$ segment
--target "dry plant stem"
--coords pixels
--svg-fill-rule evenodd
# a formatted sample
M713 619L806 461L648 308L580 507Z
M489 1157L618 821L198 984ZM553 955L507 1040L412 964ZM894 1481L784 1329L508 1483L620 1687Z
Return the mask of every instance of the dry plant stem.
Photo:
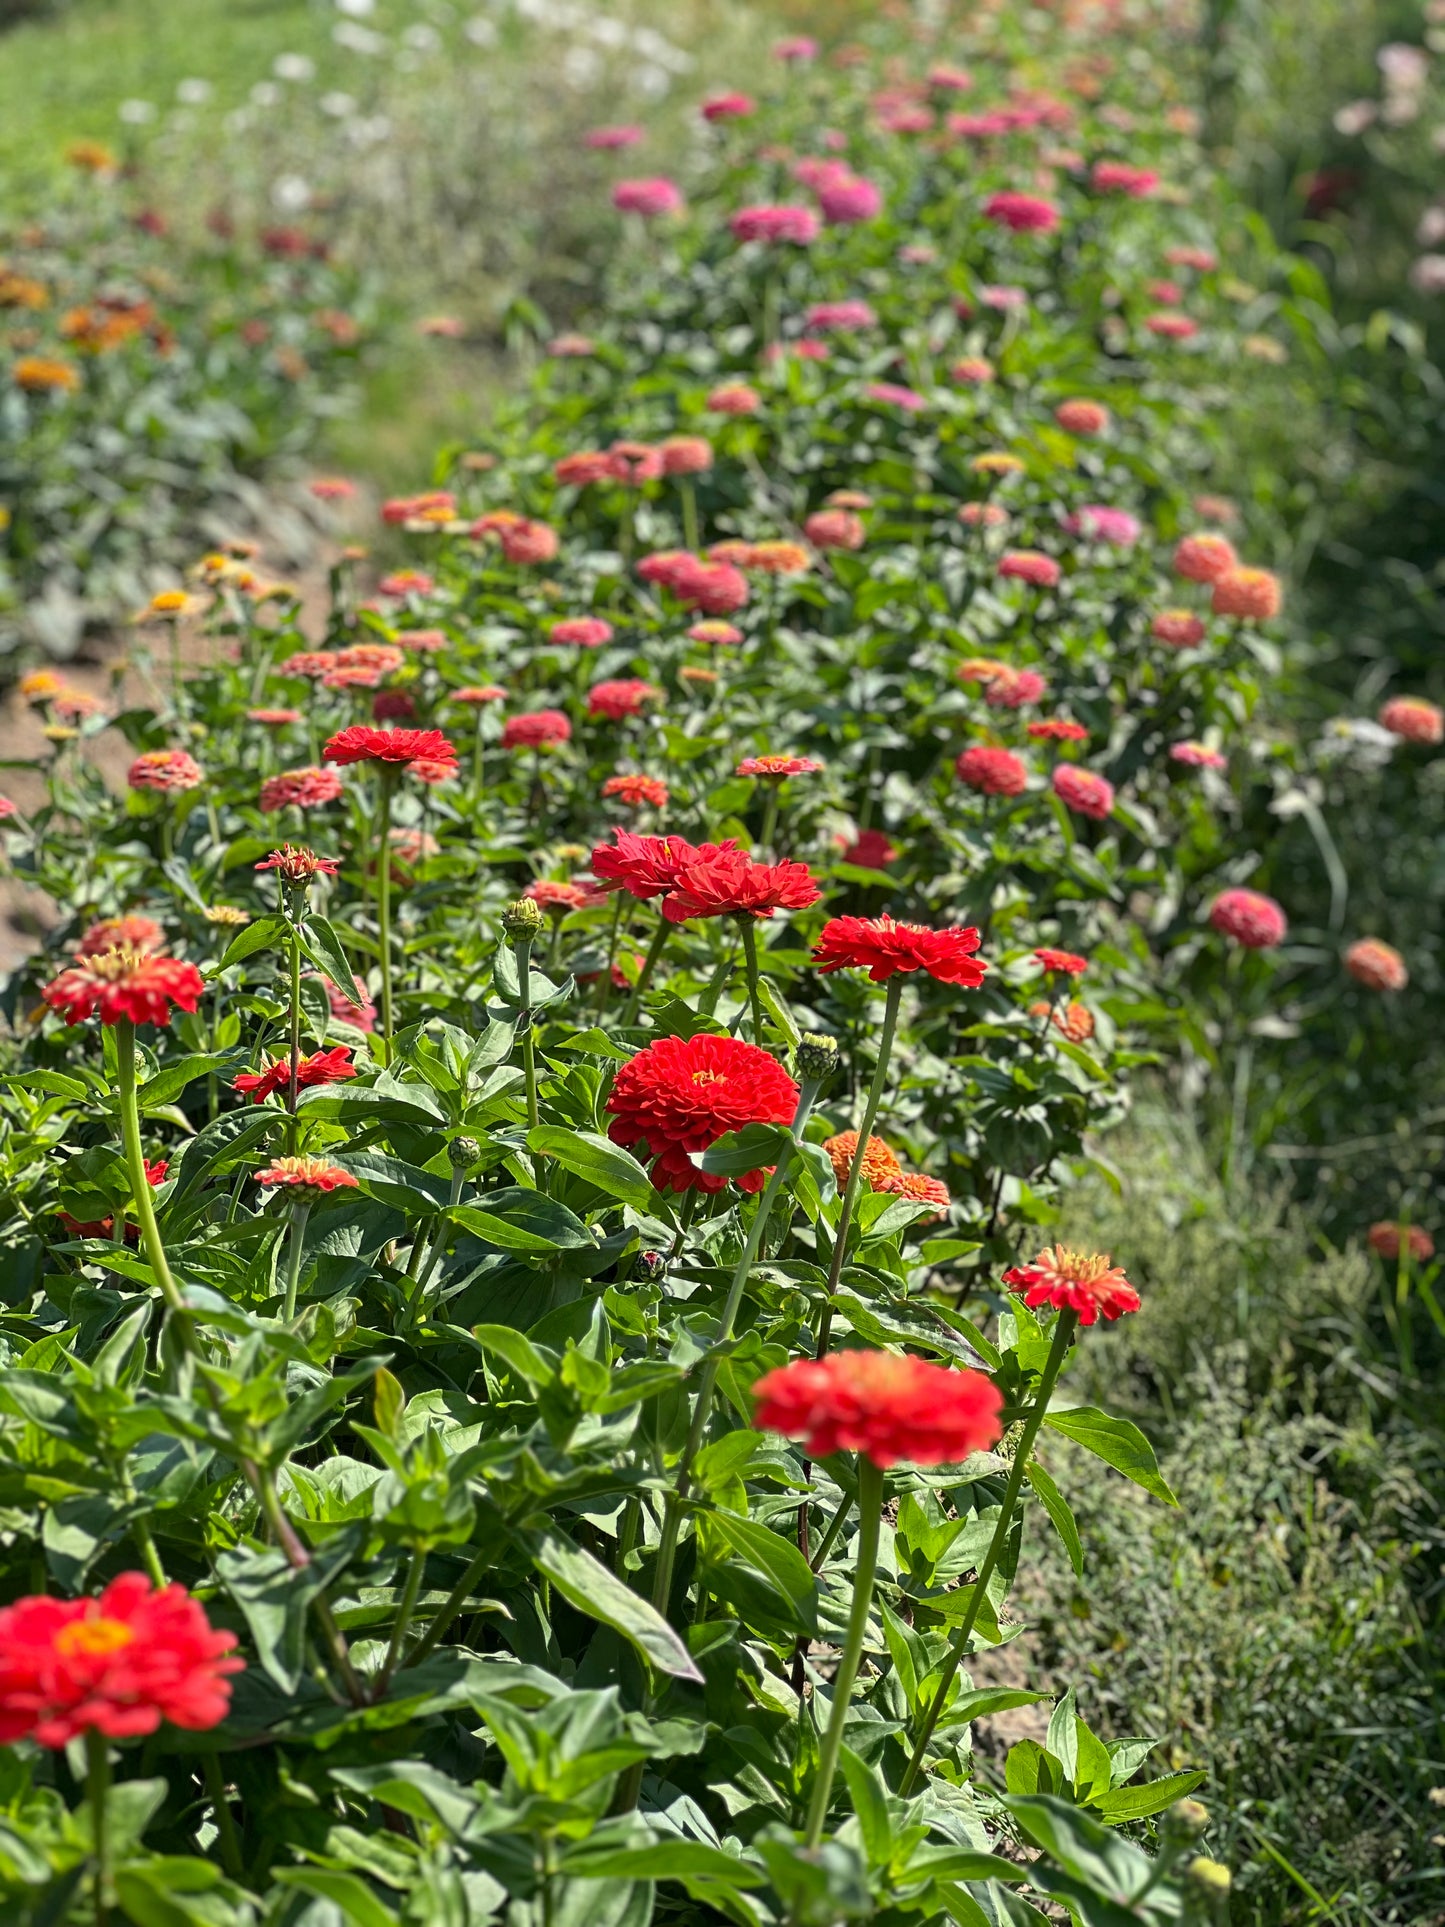
M806 1831L806 1849L818 1847L825 1825L853 1687L859 1668L872 1599L873 1581L877 1563L883 1495L883 1472L862 1455L858 1463L859 1530L851 1609L842 1656L833 1683L830 1719L823 1738Z
M795 1148L817 1096L821 1080L808 1080L803 1083L790 1132L791 1143L781 1154L756 1211L743 1252L737 1264L719 1322L713 1355L703 1367L689 1430L673 1489L666 1497L653 1594L653 1606L665 1615L670 1592L683 1505L690 1485L691 1468L706 1432L721 1362L715 1351L730 1341L746 1283L774 1205L783 1184Z
M923 1758L945 1706L950 1689L966 1653L989 1582L1003 1552L1033 1448L1077 1326L1077 1313L1067 1308L1059 1312L1048 1357L1013 1460L998 1521L971 1594L965 1617L955 1636L898 1792L905 1798L912 1790L921 1770Z
M886 1082L899 1013L903 983L902 974L895 974L888 982L876 1069L869 1091L856 1147L843 1197L818 1332L815 1355L821 1358L828 1349L835 1297L841 1276L853 1211L862 1179L864 1158L877 1116Z

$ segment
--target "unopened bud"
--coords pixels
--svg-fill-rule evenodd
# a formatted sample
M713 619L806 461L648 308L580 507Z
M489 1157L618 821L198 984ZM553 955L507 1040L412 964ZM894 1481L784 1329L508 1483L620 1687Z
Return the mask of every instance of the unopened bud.
M451 1141L448 1147L448 1156L455 1170L466 1170L477 1162L481 1154L481 1145L474 1137L460 1136Z
M636 1260L636 1268L638 1275L650 1283L660 1283L665 1276L668 1268L668 1260L663 1253L653 1250L647 1250L639 1253Z
M1177 1840L1196 1840L1205 1833L1210 1823L1210 1816L1207 1808L1198 1800L1183 1798L1174 1803L1164 1814L1162 1820L1162 1829Z
M534 939L542 930L545 919L541 907L532 899L524 897L507 904L501 914L501 926L505 937L512 942Z
M802 1033L795 1052L795 1062L798 1075L805 1080L819 1082L830 1076L836 1068L838 1049L837 1040L826 1033Z
M1229 1893L1232 1883L1230 1870L1222 1864L1201 1855L1190 1862L1187 1869L1188 1876L1198 1886L1213 1895L1223 1895Z

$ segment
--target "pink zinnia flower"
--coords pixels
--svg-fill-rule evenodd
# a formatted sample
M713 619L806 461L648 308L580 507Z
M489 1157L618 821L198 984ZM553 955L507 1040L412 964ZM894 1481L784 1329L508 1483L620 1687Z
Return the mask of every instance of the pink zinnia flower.
M809 329L822 332L858 330L875 326L877 322L876 313L867 301L859 299L849 299L840 301L816 303L805 312L805 324Z
M1064 525L1068 532L1080 535L1087 539L1127 546L1137 541L1141 532L1141 524L1135 516L1125 510L1104 505L1087 505L1065 517Z
M1060 565L1055 559L1041 552L1029 550L1008 550L1000 557L997 567L998 575L1006 579L1020 579L1037 587L1052 588L1060 582L1062 572Z
M644 137L643 127L633 124L622 124L598 127L583 135L583 144L590 149L606 151L623 149L640 143Z
M741 92L731 92L711 97L703 102L700 111L703 119L709 123L751 117L756 111L756 102L751 96Z
M741 242L788 243L807 245L816 239L819 231L818 217L808 207L792 204L759 204L740 209L730 218L729 226L735 239Z
M617 182L612 191L613 205L618 211L637 214L644 217L656 217L679 212L683 206L683 197L673 182L665 177L645 177Z
M914 413L925 410L928 405L926 397L907 387L892 383L876 382L867 385L864 391L866 400L882 404L896 406L907 412Z
M1060 764L1054 768L1051 781L1054 792L1070 811L1098 820L1106 820L1114 807L1115 795L1112 785L1096 773L1072 764Z
M1250 949L1274 948L1283 941L1288 929L1287 918L1280 905L1267 895L1244 888L1230 888L1216 897L1209 911L1209 921L1215 930Z
M548 639L551 643L589 649L600 648L612 639L614 632L612 625L603 619L594 617L577 617L563 620L553 624Z
M1199 768L1227 769L1227 759L1218 751L1196 741L1188 740L1172 745L1169 752L1171 760L1187 766Z
M824 219L831 225L854 225L876 218L882 208L882 193L873 182L854 176L830 180L819 186L817 192Z
M1015 232L1052 232L1060 223L1060 213L1056 204L1046 199L1011 190L993 193L984 203L983 211L986 218Z

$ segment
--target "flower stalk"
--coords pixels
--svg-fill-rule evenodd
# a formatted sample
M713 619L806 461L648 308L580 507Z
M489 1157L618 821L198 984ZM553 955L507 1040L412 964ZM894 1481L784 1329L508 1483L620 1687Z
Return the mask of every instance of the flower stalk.
M141 1142L135 1063L136 1054L135 1025L130 1018L120 1017L114 1025L117 1057L117 1091L122 1141L134 1205L146 1254L165 1302L181 1326L183 1343L189 1344L189 1314L171 1273L157 1223Z
M811 1800L805 1838L806 1849L818 1848L826 1821L853 1687L859 1670L871 1604L879 1545L884 1483L882 1470L862 1454L858 1462L859 1530L853 1579L853 1597L843 1651L833 1683L830 1718L822 1740L818 1769Z
M96 1927L107 1927L111 1882L108 1807L110 1772L107 1739L97 1729L91 1728L86 1734L87 1772L87 1797L91 1819L93 1859L93 1916Z
M898 1792L906 1798L917 1782L925 1753L945 1708L952 1685L967 1651L989 1583L1005 1547L1027 1469L1056 1382L1075 1335L1079 1316L1070 1308L1058 1313L1050 1350L1012 1464L998 1520L987 1552L977 1575L964 1618L952 1642L935 1693L927 1711Z
M378 798L375 839L377 846L377 911L381 974L381 1059L384 1066L390 1062L393 1033L392 968L390 918L390 891L391 813L395 776L392 768L382 765L378 771Z

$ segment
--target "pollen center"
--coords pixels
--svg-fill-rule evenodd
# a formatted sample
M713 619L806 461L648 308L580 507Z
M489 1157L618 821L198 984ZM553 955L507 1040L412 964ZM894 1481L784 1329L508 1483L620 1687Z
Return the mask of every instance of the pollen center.
M62 1657L102 1657L122 1649L133 1643L135 1636L131 1627L122 1621L105 1617L92 1617L74 1621L61 1628L54 1640L55 1651Z
M705 1069L701 1069L692 1073L692 1080L695 1085L709 1085L721 1083L727 1081L725 1074Z

